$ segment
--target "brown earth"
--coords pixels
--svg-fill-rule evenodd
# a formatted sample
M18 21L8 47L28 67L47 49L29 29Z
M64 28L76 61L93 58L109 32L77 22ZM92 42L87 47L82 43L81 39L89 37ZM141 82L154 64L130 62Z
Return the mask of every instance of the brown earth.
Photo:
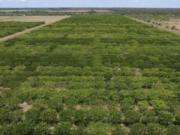
M31 106L33 105L28 105L27 102L23 102L22 104L19 104L19 107L24 111L22 112L26 112L33 107Z
M138 22L139 22L149 25L156 27L160 29L166 30L172 32L177 33L175 34L180 34L180 19L171 19L167 21L162 21L152 20L149 22L139 19L133 17L127 16L129 18ZM176 29L172 29L172 26L175 26Z
M31 22L40 22L42 21L46 23L32 28L27 29L23 31L12 34L2 38L0 38L0 42L2 42L10 39L23 34L27 33L40 28L53 23L66 18L71 17L69 16L0 16L0 21L16 21Z

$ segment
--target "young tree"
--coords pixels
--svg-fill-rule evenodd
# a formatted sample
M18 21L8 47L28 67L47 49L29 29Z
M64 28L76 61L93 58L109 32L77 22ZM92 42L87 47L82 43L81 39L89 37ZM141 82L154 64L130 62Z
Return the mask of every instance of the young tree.
M50 135L51 133L49 127L46 123L42 122L40 123L39 124L35 126L34 130L33 135Z
M27 112L25 114L26 120L27 120L37 123L40 121L40 116L41 110L37 108L33 108L31 109Z
M137 124L133 124L131 127L130 134L128 135L146 135L146 126L145 125L140 123L135 123Z
M163 127L161 125L154 123L149 123L147 126L147 130L146 131L148 135L163 135L164 131Z
M108 119L109 119L109 123L110 122L113 124L120 124L122 121L122 112L118 111L114 109L110 111Z
M160 111L158 116L158 120L160 124L166 125L174 123L173 122L173 117L172 113L165 111Z
M145 124L152 123L156 123L157 121L156 113L153 111L148 111L150 110L146 111L145 111L142 116L141 121Z
M175 123L179 125L180 125L180 112L177 112L175 115Z
M120 126L118 126L112 131L112 135L123 135L127 134L127 131Z
M174 125L172 124L168 126L166 131L166 135L180 135L180 126L178 125Z
M70 122L60 122L62 123L58 123L55 128L54 134L57 135L70 135L71 131L71 128L72 126Z
M141 113L131 110L127 111L125 113L125 123L130 124L132 124L140 121Z
M52 109L47 109L43 111L40 116L41 120L48 123L52 123L50 124L57 122L57 114L56 110Z

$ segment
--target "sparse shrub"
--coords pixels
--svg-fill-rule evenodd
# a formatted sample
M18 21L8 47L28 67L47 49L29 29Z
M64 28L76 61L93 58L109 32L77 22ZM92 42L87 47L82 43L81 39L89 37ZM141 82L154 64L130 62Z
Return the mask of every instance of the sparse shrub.
M176 26L172 26L171 28L172 30L176 30Z

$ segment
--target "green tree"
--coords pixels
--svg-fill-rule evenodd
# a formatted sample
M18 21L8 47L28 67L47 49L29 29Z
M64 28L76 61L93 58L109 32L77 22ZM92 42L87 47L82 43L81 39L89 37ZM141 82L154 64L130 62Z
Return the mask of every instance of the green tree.
M158 116L158 120L160 124L166 125L174 123L173 122L173 117L172 113L165 111L160 111Z
M54 134L57 135L70 135L71 131L71 128L72 126L70 122L60 122L62 123L58 123L55 128Z
M112 135L123 135L127 134L127 131L120 126L118 126L112 131Z
M166 135L180 135L180 126L178 125L172 125L172 124L167 127Z
M163 127L161 125L154 123L149 123L147 126L147 131L146 131L148 135L163 135L164 131Z
M141 121L146 124L151 123L156 123L157 121L156 113L153 111L147 110L149 111L145 111L142 116Z
M50 135L51 133L49 127L46 123L42 122L40 123L34 127L34 130L33 135Z
M141 114L138 112L131 110L127 111L125 113L125 123L130 124L136 123L140 121Z
M149 105L147 101L139 101L138 104L139 109L140 107L140 111L145 111L148 107Z
M109 122L111 122L113 124L120 124L122 121L122 112L118 111L114 109L115 110L111 110L109 116L108 115Z
M87 135L106 135L109 131L110 133L111 129L109 125L105 123L99 122L91 122L86 129L87 133Z
M26 119L31 121L37 123L40 121L40 116L41 110L37 108L33 108L31 109L27 112L25 114Z
M137 124L134 124L131 126L130 135L145 135L146 133L146 126L145 125L140 123L135 123Z
M40 116L41 120L48 123L52 123L50 124L57 122L57 114L56 110L52 109L47 109L43 111Z
M175 123L179 125L180 125L180 112L177 112L175 115Z

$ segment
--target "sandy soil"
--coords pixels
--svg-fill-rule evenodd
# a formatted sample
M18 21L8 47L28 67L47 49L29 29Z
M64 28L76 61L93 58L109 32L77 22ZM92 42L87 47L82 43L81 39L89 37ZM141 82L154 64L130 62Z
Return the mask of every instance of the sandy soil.
M32 28L27 29L23 31L15 33L11 35L1 38L0 37L0 42L2 42L10 39L23 34L27 33L40 28L55 22L69 17L71 16L12 16L14 17L10 16L0 16L0 21L17 21L30 22L35 21L33 22L43 21L46 23Z
M158 28L161 29L176 33L176 34L180 34L180 19L171 19L168 21L161 21L151 20L151 22L146 22L146 21L131 17L127 16L127 17L136 21L150 25L154 25L153 26ZM176 29L171 29L173 25L174 27L175 25Z
M165 26L169 26L171 28L173 26L175 26L179 31L180 29L180 19L171 19L168 21L160 21L161 24Z
M0 21L15 21L30 22L37 22L44 21L46 23L52 23L65 18L69 16L0 16Z
M27 102L23 102L22 104L19 104L19 107L24 111L22 112L26 112L33 107L31 106L33 105L28 105Z

